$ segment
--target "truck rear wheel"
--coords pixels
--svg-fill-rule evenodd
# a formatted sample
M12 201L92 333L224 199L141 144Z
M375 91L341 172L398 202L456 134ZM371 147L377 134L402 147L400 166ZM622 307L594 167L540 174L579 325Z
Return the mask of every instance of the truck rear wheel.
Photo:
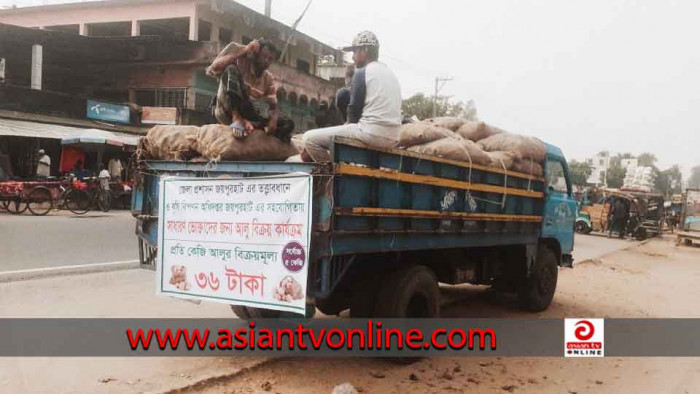
M398 270L385 276L377 294L373 315L377 317L386 317L407 318L411 317L422 318L431 318L439 316L440 308L440 296L438 284L434 273L425 266L414 266Z
M536 260L529 276L521 281L519 288L518 296L521 307L525 310L532 312L539 312L548 308L552 301L556 287L558 275L558 261L553 251L547 247L541 246L538 248Z

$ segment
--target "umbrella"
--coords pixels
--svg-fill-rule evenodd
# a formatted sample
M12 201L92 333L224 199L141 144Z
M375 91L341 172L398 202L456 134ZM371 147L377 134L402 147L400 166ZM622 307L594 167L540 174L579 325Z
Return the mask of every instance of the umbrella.
M66 137L61 140L61 145L90 144L98 144L109 145L121 147L125 144L121 139L121 138L110 132L105 130L95 129L87 129L76 136Z

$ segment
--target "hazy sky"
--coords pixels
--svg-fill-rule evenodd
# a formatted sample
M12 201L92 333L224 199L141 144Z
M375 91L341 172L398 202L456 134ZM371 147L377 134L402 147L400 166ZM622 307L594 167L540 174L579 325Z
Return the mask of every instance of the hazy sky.
M381 44L380 58L398 74L405 98L416 92L432 93L436 75L454 77L441 92L462 101L475 100L480 119L513 132L531 134L561 147L567 157L582 159L605 149L637 154L646 151L656 153L661 169L679 163L687 176L692 165L700 165L700 126L696 114L700 108L700 22L700 1L650 0L643 1L621 0L456 0L403 1L373 0L314 0L299 29L333 46L349 43L356 32L369 28L377 34ZM291 25L308 0L273 0L273 18ZM264 9L264 0L238 0L259 12ZM0 0L0 4L41 4L41 1L10 1Z

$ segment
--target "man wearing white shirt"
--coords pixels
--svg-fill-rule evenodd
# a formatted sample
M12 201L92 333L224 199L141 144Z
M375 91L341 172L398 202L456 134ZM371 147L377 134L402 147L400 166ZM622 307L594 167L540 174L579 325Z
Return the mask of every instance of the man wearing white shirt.
M347 113L347 124L340 126L311 130L305 133L303 137L305 151L301 154L304 160L320 162L331 161L330 150L335 136L345 137L357 140L371 147L386 148L395 147L398 143L400 127L402 119L401 112L402 97L399 82L391 70L384 64L378 61L379 45L377 38L372 32L363 31L354 38L352 46L342 49L354 51L353 58L356 68L351 87L351 98Z
M48 156L42 148L38 151L39 157L36 173L36 176L41 177L49 177L50 175L51 158Z

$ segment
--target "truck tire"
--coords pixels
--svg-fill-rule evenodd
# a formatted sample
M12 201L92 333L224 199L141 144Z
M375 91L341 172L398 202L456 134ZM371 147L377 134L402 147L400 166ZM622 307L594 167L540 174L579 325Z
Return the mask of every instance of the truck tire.
M392 272L385 276L377 294L373 316L378 317L413 318L431 318L438 317L440 312L440 296L438 284L434 273L426 267L415 265Z
M348 308L347 302L341 299L330 297L326 299L316 299L316 307L325 315L331 316L335 316L344 310Z
M538 247L536 260L532 269L529 277L522 280L519 287L518 296L519 302L522 309L532 312L540 312L546 310L551 303L555 292L558 275L558 261L553 251L550 248L543 246Z

